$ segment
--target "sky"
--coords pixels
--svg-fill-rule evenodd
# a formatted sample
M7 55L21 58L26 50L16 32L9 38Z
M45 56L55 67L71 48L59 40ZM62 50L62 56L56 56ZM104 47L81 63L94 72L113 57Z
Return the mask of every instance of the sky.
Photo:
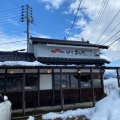
M120 27L119 23L120 13L120 0L114 0L116 1L111 0L65 0L5 0L1 0L0 3L0 51L12 51L22 49L26 49L27 45L26 44L26 6L28 3L29 7L29 13L30 15L32 11L33 22L30 25L29 29L30 33L29 35L35 37L43 37L48 38L59 39L64 40L65 37L68 40L76 40L81 41L81 38L84 38L85 41L89 41L91 43L99 44L103 45L103 44L108 46L109 44L109 49L105 50L102 50L101 58L102 57L112 62L109 64L105 64L108 66L120 66L120 42L119 40L114 43L115 44L110 45L111 43L118 39L120 34L120 30L119 32ZM81 1L80 9L79 10L72 29L70 35L69 32L71 27L77 11L80 1ZM24 18L24 22L21 22L22 13L23 11ZM23 9L22 11L22 7L23 5Z

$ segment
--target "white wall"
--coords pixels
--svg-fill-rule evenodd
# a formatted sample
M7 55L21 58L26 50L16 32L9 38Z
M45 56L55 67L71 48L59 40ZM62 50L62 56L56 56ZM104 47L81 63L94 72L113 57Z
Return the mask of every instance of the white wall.
M52 75L50 74L44 74L40 75L40 88L38 89L43 90L52 89Z
M84 47L73 48L75 47L71 48L73 47L68 48L67 46L67 48L63 47L58 46L60 47L53 46L52 48L52 46L48 46L45 44L35 44L34 47L34 54L36 58L39 57L55 57L70 58L83 58L94 59L98 59L101 57L99 56L95 56L95 53L98 52L99 52L99 48L93 49L94 48L89 49L91 48L88 49L87 47L82 48ZM76 54L78 55L70 54L66 54L66 52L64 53L56 52L58 53L52 53L49 51L54 50L56 49L59 49L63 51L70 50L76 51L75 50L81 51L85 51L85 54L87 55L82 55Z

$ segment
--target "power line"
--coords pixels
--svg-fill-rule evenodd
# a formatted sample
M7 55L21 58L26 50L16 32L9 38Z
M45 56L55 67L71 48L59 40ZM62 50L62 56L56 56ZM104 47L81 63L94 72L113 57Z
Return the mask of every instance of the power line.
M52 27L54 30L54 27L58 29L55 30L59 31L57 30L61 30L58 32L63 31L64 28L60 26L59 27L60 23L59 25L54 23L57 23L53 21L52 20L50 16L45 17L47 16L45 14L45 16L42 14L38 14L38 11L36 10L32 10L35 11L35 15L37 15L33 17L38 18L39 22L40 21L42 20L39 20L38 16L41 15L39 16L43 18L40 18L44 20L43 21L45 24L46 26L47 24L51 26L49 27L51 28ZM66 34L62 35L65 36L65 35ZM48 17L49 17L49 18L48 19ZM46 21L46 22L45 23L45 21ZM49 24L48 24L48 23L49 23Z
M103 38L105 39L102 39L102 40L99 44L103 41L115 30L120 24L120 21L110 32L106 35L107 36Z
M107 30L112 23L113 22L120 12L120 9L115 16L113 18L104 31L101 35L96 42L96 44Z
M28 40L21 40L19 41L9 42L5 43L1 43L0 45L7 44L20 42L26 41Z
M91 40L95 34L99 24L100 24L102 17L108 4L109 0L103 0L102 4L99 11L98 16L96 19L96 21L93 29L92 32L90 39Z
M113 36L106 41L103 45L104 45L108 42L120 32L120 30L118 30Z
M46 26L35 19L34 19L37 23L37 25L44 26L45 29L46 27L46 30L50 30L48 31L58 35L59 36L61 36L61 34L60 34L55 31L52 30L54 29L52 29L47 26ZM40 27L39 26L39 28L40 28Z
M15 11L19 9L18 8L14 8L12 9L4 10L0 11L0 13L1 11L3 15L3 12L10 12L11 10L11 13L14 9Z
M12 0L11 1L12 3L16 5L16 6L20 8L21 7Z
M80 0L80 1L76 14L71 27L67 36L65 37L68 38L70 34L75 23L75 21L77 17L78 12L80 8L82 0Z
M61 36L64 36L64 33L61 32L63 30L59 29L60 28L55 26L53 23L50 22L50 23L48 24L48 22L43 22L43 24L38 20L37 21L39 21L40 24L42 24L43 26L45 26L45 29L47 27L48 28L49 27L49 29L51 29L52 31L55 31L57 34L60 34ZM37 17L36 18L37 19ZM43 24L44 24L44 25ZM56 29L55 28L56 28Z
M108 45L109 46L110 46L116 42L116 41L120 40L120 38L117 39Z

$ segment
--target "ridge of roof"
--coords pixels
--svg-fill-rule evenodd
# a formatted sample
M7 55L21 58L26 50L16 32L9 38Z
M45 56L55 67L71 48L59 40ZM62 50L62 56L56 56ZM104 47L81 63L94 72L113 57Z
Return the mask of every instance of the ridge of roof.
M92 47L98 47L104 49L108 49L108 46L106 46L95 44L89 43L89 41L81 41L67 40L54 39L48 38L42 38L34 37L30 37L30 39L32 42L32 44L38 44L36 43L47 44L53 44L66 45L80 46L84 46L89 47L87 46Z

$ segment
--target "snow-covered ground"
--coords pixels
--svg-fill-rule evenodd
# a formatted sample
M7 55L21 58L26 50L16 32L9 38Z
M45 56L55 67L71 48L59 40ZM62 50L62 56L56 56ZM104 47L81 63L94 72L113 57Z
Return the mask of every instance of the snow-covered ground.
M84 115L91 120L120 120L120 88L118 88L117 79L115 78L110 78L106 80L104 80L104 85L105 91L108 95L108 96L98 102L97 102L96 106L92 108L82 109L73 110L69 110L65 112L62 111L61 113L55 113L51 112L42 116L42 118L48 120L46 119L50 119L54 120L56 118L61 118L65 120L67 118L78 117L76 116ZM35 120L33 119L27 119L30 120Z

